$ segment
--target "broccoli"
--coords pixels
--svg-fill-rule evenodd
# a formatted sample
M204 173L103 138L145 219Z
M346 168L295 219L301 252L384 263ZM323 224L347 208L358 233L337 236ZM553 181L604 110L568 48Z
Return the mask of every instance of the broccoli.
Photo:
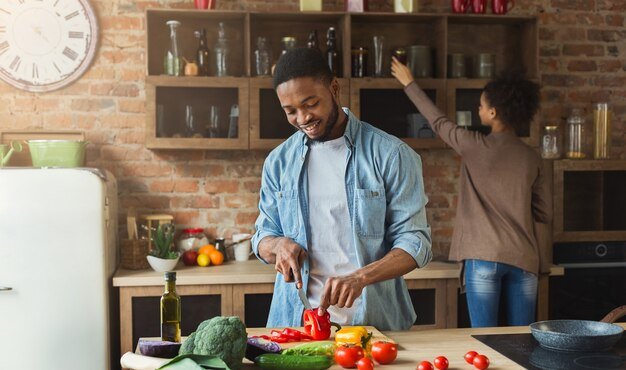
M247 339L246 327L237 316L225 317L219 316L208 320L203 321L193 333L185 340L180 349L179 355L190 354L212 355L220 357L231 369L236 370L240 367L245 354Z

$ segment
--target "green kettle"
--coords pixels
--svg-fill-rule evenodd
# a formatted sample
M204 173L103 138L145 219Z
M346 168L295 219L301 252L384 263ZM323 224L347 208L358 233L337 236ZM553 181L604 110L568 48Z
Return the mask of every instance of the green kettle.
M21 152L22 150L22 145L17 141L12 141L10 145L8 144L0 144L0 167L2 167L6 166L14 151L17 152Z

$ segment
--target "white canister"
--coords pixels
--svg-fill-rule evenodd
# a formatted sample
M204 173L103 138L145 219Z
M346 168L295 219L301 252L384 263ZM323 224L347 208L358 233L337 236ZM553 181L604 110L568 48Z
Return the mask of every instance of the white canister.
M394 12L399 13L414 13L418 12L418 0L394 0Z

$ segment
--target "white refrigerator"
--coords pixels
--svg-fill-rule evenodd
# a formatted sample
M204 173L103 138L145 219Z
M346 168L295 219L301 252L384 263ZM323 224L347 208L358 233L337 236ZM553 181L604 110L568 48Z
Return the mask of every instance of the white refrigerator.
M117 192L115 179L110 173L88 168L70 169L0 168L0 369L39 370L110 369L111 309L111 279L116 266Z

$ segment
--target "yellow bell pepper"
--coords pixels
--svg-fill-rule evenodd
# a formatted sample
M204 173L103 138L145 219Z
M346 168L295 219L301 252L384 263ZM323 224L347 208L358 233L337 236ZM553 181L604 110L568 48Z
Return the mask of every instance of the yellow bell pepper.
M371 350L371 345L370 340L372 337L372 333L367 331L367 329L362 326L345 326L338 330L335 334L335 341L338 346L341 345L350 344L360 346L369 354Z

